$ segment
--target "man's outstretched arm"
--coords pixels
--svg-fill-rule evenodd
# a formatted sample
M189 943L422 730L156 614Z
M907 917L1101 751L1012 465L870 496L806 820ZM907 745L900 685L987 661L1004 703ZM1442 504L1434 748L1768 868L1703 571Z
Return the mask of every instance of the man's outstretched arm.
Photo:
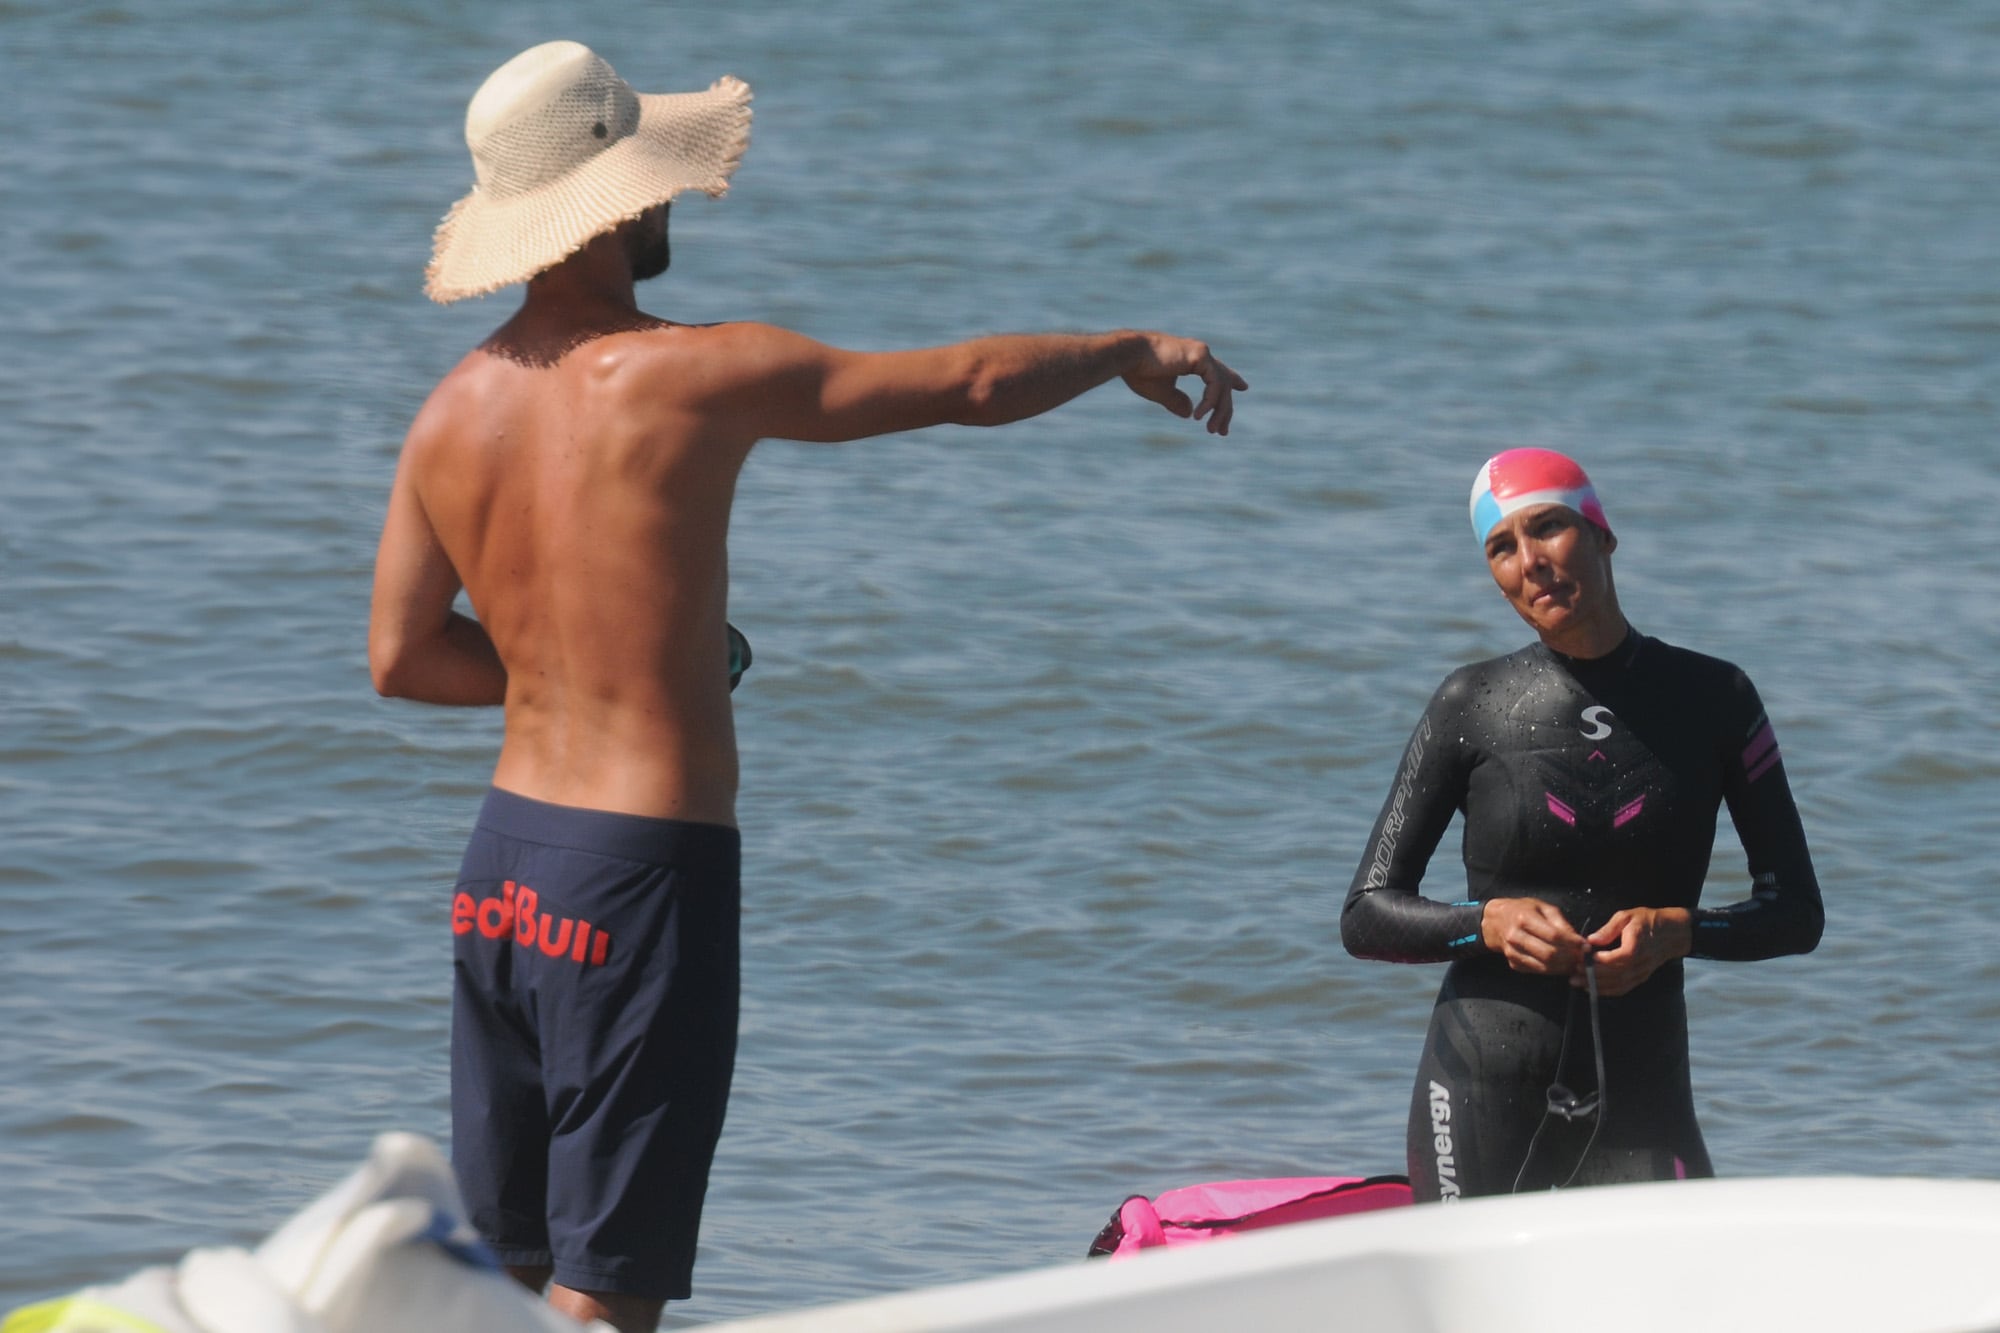
M506 673L486 631L478 622L451 609L462 583L430 524L404 466L400 468L392 489L376 562L368 645L371 676L379 694L447 705L499 705L505 701Z
M942 424L999 425L1040 415L1114 379L1179 416L1205 420L1211 433L1226 434L1233 419L1233 394L1248 384L1199 341L1141 330L1096 334L998 335L930 349L881 353L847 352L771 326L745 325L732 329L744 354L732 357L737 403L759 436L825 442L849 440ZM1183 376L1197 376L1203 384L1200 400L1191 399L1175 382Z

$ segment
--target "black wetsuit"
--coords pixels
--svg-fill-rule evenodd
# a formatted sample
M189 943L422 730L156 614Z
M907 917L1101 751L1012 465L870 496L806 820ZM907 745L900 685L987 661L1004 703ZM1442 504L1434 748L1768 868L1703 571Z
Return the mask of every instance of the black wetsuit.
M1629 995L1600 1001L1605 1070L1601 1116L1568 1121L1546 1115L1546 1089L1557 1081L1581 1095L1597 1090L1586 998L1565 980L1516 973L1480 940L1481 903L1524 896L1550 902L1586 935L1625 907L1683 907L1695 913L1693 957L1744 961L1812 950L1822 933L1822 904L1804 835L1765 712L1750 681L1733 665L1634 632L1611 655L1588 661L1566 658L1541 645L1457 670L1437 690L1412 738L1343 907L1342 942L1355 956L1398 962L1452 962L1437 999L1413 1094L1408 1135L1409 1173L1420 1201L1556 1185L1713 1174L1692 1108L1681 962L1668 963ZM1725 909L1698 909L1721 803L1726 802L1747 855L1753 896ZM1417 894L1427 863L1455 812L1463 812L1467 894L1449 904Z

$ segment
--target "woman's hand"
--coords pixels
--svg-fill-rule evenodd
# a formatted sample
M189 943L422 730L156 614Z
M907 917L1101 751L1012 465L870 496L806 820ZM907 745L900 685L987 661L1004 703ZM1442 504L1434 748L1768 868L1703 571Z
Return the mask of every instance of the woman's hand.
M1648 980L1661 965L1687 955L1692 948L1692 916L1686 909L1641 907L1619 911L1584 941L1594 951L1599 995L1616 996L1627 994ZM1571 983L1580 987L1586 984L1580 968Z
M1484 905L1481 922L1481 937L1487 948L1503 956L1512 970L1526 974L1580 977L1586 942L1554 905L1535 898L1490 899Z

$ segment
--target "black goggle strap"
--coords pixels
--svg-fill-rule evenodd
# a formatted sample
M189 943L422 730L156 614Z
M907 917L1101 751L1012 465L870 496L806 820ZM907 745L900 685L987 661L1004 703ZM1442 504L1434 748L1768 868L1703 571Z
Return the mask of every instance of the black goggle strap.
M1560 1081L1562 1069L1567 1065L1574 1015L1573 1002L1566 1016L1562 1042L1556 1067L1558 1080L1546 1089L1546 1113L1537 1126L1510 1192L1518 1193L1543 1133L1552 1117L1571 1122L1588 1117L1596 1118L1591 1133L1569 1176L1552 1190L1566 1188L1574 1183L1594 1148L1608 1114L1608 1100L1605 1095L1605 1064L1602 1040L1594 952L1585 957L1589 1022L1597 1084L1596 1090L1580 1097Z
M751 646L745 635L732 624L726 624L729 659L729 688L733 691L753 661Z

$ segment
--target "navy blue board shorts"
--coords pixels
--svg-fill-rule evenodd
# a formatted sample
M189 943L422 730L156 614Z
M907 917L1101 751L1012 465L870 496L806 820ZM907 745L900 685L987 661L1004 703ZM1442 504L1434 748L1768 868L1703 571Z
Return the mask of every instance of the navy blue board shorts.
M736 829L553 805L490 789L464 858L453 902L452 1158L471 1219L504 1264L553 1268L554 1280L570 1288L672 1300L689 1296L701 1209L734 1069L739 987L740 838Z

